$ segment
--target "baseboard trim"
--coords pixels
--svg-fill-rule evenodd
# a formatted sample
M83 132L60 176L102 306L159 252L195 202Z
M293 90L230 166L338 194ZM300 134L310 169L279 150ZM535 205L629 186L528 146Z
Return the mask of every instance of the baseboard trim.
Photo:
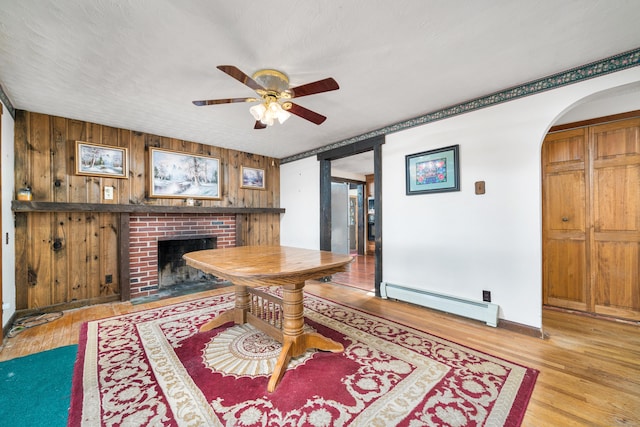
M533 337L538 338L544 339L545 337L542 329L510 321L503 319L499 319L498 327L504 329L521 334Z
M569 308L545 305L543 307L544 310L557 311L583 317L587 317L606 321L629 324L634 325L640 325L640 321L629 319L622 318L609 315L602 314L582 311Z
M2 335L3 340L0 344L0 349L2 349L4 345L4 341L10 337L8 336L10 331L13 326L13 324L17 317L17 313L15 311L12 316L10 318L8 322L2 329L3 334Z

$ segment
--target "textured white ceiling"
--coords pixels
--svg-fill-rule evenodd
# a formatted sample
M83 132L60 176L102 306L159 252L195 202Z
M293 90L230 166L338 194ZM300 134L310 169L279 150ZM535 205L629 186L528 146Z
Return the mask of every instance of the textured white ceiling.
M640 14L640 0L549 0L421 0L389 1L375 0L255 1L191 0L0 0L0 83L16 108L45 113L282 158L355 136L426 113L639 47L638 18ZM191 100L253 96L253 91L216 69L216 65L235 65L249 75L261 68L276 68L288 74L294 86L333 76L341 90L302 98L296 102L329 118L320 127L297 117L265 130L254 130L247 104L195 107Z

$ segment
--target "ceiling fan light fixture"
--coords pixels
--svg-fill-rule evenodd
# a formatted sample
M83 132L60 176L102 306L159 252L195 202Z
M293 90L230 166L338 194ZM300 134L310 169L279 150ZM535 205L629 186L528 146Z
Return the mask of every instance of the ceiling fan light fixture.
M269 113L275 118L276 118L281 125L292 115L290 113L284 110L279 102L271 102L268 109Z
M291 114L283 110L281 110L278 115L277 117L280 124L283 124L290 116L291 118Z
M266 108L265 104L259 104L252 106L249 110L255 120L259 120L261 121L267 109Z
M260 121L263 125L272 126L276 120L282 125L291 115L289 112L284 110L279 102L275 101L265 101L264 103L252 106L249 111L255 119Z
M261 123L267 126L272 126L274 123L274 118L268 115L265 115L261 121Z
M263 69L255 72L252 77L257 83L268 90L278 92L283 92L289 88L289 77L284 73L280 71L272 69Z
M327 118L311 110L288 101L292 99L327 92L339 89L337 82L331 77L291 88L289 86L289 79L287 75L277 70L269 69L258 70L251 78L237 67L230 65L218 65L218 69L234 79L255 91L259 98L248 97L192 101L194 105L199 106L260 101L262 102L249 108L250 112L256 121L253 129L263 129L274 124L276 120L282 125L292 114L320 126Z

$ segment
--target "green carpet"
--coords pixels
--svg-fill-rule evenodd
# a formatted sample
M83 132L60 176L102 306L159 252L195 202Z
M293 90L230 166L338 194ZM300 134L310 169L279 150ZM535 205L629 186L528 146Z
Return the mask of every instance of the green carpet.
M11 360L0 362L0 424L18 427L41 426L53 427L67 425L68 411L70 400L73 369L78 347L77 345L71 345ZM9 424L2 424L8 420Z

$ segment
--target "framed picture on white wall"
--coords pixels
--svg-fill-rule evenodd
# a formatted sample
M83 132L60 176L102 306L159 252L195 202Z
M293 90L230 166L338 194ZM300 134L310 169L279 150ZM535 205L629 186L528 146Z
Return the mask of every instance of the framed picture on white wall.
M452 146L426 151L406 156L406 195L412 195L430 193L448 192L460 190L459 176L459 145Z

